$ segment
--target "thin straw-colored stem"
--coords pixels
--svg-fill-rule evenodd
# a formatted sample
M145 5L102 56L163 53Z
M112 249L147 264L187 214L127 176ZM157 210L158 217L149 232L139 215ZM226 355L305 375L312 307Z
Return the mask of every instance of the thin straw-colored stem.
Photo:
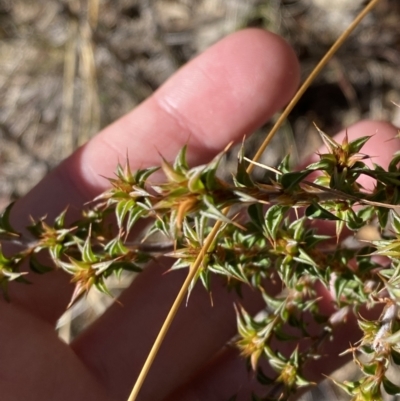
M129 397L127 401L135 401L144 382L147 375L173 320L177 313L179 308L186 296L189 287L198 270L202 263L204 256L210 247L222 225L222 222L218 221L214 226L207 238L195 262L191 267L187 276L170 310L147 358L145 362ZM252 160L258 161L260 157L279 128L303 94L323 68L352 32L364 17L369 12L378 4L379 0L372 0L355 19L342 35L337 40L315 68L300 88L292 100L288 105L274 126ZM247 169L249 173L253 170L255 164L250 164ZM229 209L224 209L225 215Z
M203 246L194 263L191 267L187 276L161 328L150 352L133 388L128 401L135 401L140 390L160 347L177 312L180 306L187 294L188 289L198 270L203 260L205 254L211 245L223 222L219 221L214 225Z
M254 156L252 161L258 161L268 145L284 121L288 116L301 97L328 62L358 25L365 16L377 5L380 0L372 0L360 13L353 21L348 28L344 31L317 65L299 89L277 121ZM248 173L252 172L256 164L250 164L247 169Z

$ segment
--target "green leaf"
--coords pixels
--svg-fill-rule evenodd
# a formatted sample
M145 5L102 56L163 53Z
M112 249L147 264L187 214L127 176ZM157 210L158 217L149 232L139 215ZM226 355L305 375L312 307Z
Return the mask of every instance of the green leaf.
M348 209L345 213L346 224L347 228L353 231L356 231L363 227L365 224L364 220L351 209Z
M62 213L56 217L55 221L54 222L54 226L57 230L65 227L65 219L66 215L68 208L64 209Z
M204 166L200 166L191 170L189 174L189 178L187 186L190 192L195 193L200 193L204 192L205 188L201 178L204 170Z
M117 220L118 227L121 229L122 228L124 219L127 213L134 207L135 203L134 199L128 198L130 199L124 199L118 202L118 203L115 209L115 212Z
M136 207L134 207L129 210L128 218L126 224L126 229L128 233L130 232L136 222L145 214L145 210L142 208L138 206Z
M210 191L218 189L220 186L219 180L216 176L217 170L220 163L222 159L226 152L222 152L216 156L209 164L205 166L202 177L202 181L205 185L206 189Z
M389 214L390 209L381 207L377 207L379 208L376 208L378 219L380 226L382 230L386 228L388 222Z
M290 229L293 233L292 238L297 241L302 241L305 230L305 223L306 219L304 217L297 220L294 220L290 225Z
M0 268L4 266L11 267L14 265L12 258L8 258L4 255L2 247L2 245L0 242Z
M210 271L207 269L201 269L199 276L202 283L207 292L211 293L211 278Z
M399 205L400 203L400 191L398 186L395 186L393 189L393 193L392 197L391 202L393 205Z
M184 220L183 227L184 236L186 237L186 241L193 244L198 244L202 243L202 231L203 227L200 222L198 217L196 217L195 220L195 225L192 225L188 220ZM199 232L198 230L199 228L200 230Z
M394 231L396 234L400 235L400 216L393 210L391 211L392 217L392 227Z
M55 244L48 249L51 256L54 261L56 262L60 259L62 255L65 251L63 244Z
M369 334L376 334L379 328L377 323L372 321L364 320L359 320L357 321L360 328L364 333Z
M343 292L347 286L348 285L348 281L345 279L341 277L337 277L334 283L335 295L336 300L340 302L340 299Z
M4 211L0 216L0 234L9 234L18 236L20 235L12 226L10 222L10 217L11 211L15 203L16 202L12 202L6 207Z
M314 180L314 183L321 186L329 188L330 182L330 175L326 174L325 174L317 176Z
M350 154L354 154L359 152L364 145L371 137L372 136L366 136L358 138L356 140L352 141L348 144L348 151Z
M345 221L343 220L339 220L337 221L336 222L336 238L339 239L345 225ZM340 211L339 210L337 218L342 218L344 213Z
M398 170L397 166L400 161L400 153L398 150L393 156L393 157L388 167L388 171L391 172L397 172Z
M287 173L282 175L279 181L284 189L284 190L288 191L294 188L298 184L305 178L313 172L312 170L302 170L304 171L297 172L293 172Z
M339 218L330 212L323 208L318 204L314 202L309 206L308 206L305 212L305 214L309 219L313 219L328 220L335 221L340 220Z
M277 310L281 308L285 304L286 300L286 298L281 299L268 295L266 291L263 290L262 292L262 296L264 301L265 302L267 307L272 310Z
M258 229L261 229L263 225L264 219L263 209L263 205L259 203L254 203L249 206L247 210L250 219Z
M96 256L92 250L91 246L90 237L87 237L87 238L83 247L82 252L82 258L83 262L90 263L96 262L98 261L98 257Z
M160 169L160 167L150 167L150 168L139 170L135 173L134 180L134 181L132 184L140 185L139 186L143 187L146 181L152 174Z
M357 216L363 220L366 223L372 220L375 214L375 208L372 206L366 206L368 207L364 207L358 211L357 212Z
M186 171L184 172L179 171L174 168L168 161L163 158L162 163L161 162L162 169L169 183L180 183L185 181L186 180L186 176L185 175Z
M366 375L373 376L376 374L378 367L378 363L373 363L371 364L363 364L361 365L361 369Z
M400 365L400 353L392 349L391 352L391 356L393 361L396 365Z
M265 225L268 233L270 237L274 240L276 239L276 235L279 227L286 213L289 209L289 206L273 205L267 211L265 215Z
M321 155L321 159L317 162L311 164L306 167L308 171L309 170L316 171L314 170L330 171L333 169L336 164L336 159L333 155L327 154L324 155Z
M392 395L399 395L400 393L400 387L396 385L392 382L385 376L384 375L382 382L384 388L387 394Z
M287 154L283 159L281 163L278 165L277 170L281 171L284 175L285 174L290 172L290 154ZM278 180L280 176L279 174L276 178Z
M332 380L335 384L348 394L350 395L354 395L355 391L359 388L360 383L358 381L354 382L349 381L345 381L342 383L335 380L331 378L330 380ZM353 397L352 401L356 400ZM359 399L357 399L357 401L361 400Z
M219 220L227 224L236 224L221 212L213 203L213 200L211 196L203 196L202 199L204 203L207 207L208 209L203 211L202 209L201 213L202 215L210 218L215 220Z
M237 171L236 174L235 179L236 183L240 184L240 186L248 187L252 188L254 184L250 176L247 172L247 163L245 162L244 155L244 147L242 146L238 155Z
M294 259L300 262L314 267L318 267L317 263L301 248L299 248L299 256L296 256Z
M108 242L105 246L104 249L111 257L115 257L119 256L124 255L128 252L128 250L123 243L119 237L117 237Z
M187 163L186 156L187 151L187 147L185 144L179 152L174 162L173 169L181 173L185 173L188 171L189 167Z
M103 280L99 280L97 281L96 281L94 285L95 285L96 289L98 289L100 292L105 294L111 297L112 297L112 293L111 293Z

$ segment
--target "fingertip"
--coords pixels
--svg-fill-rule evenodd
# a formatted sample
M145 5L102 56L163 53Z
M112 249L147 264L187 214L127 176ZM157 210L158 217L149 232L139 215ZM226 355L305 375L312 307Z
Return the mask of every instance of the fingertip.
M296 54L290 45L281 37L265 30L257 29L247 29L232 34L216 44L206 52L193 61L198 68L199 82L193 74L192 62L188 64L181 72L180 78L188 85L183 85L189 91L200 87L205 75L212 81L211 85L203 87L196 97L189 95L193 102L188 101L188 96L181 96L183 88L166 84L159 93L160 97L164 96L174 105L175 109L187 110L187 114L192 113L195 106L199 118L194 118L194 123L198 122L209 124L209 131L204 131L200 127L198 140L206 142L202 145L219 150L232 140L237 141L242 139L244 134L248 135L264 123L276 112L289 102L296 90L300 80L300 67ZM198 101L200 97L212 100L204 103ZM188 73L190 77L185 79Z
M159 164L159 156L155 150L160 150L165 158L172 159L184 144L188 144L190 161L194 164L202 163L224 148L228 142L241 140L244 135L248 135L265 122L291 98L299 82L299 66L295 53L283 39L272 33L256 29L247 29L230 35L217 43L183 67L175 74L147 100L138 107L104 130L83 149L81 161L99 175L110 176L118 159L127 152L136 165L144 166ZM88 169L90 177L84 175L84 179L97 187L103 185Z

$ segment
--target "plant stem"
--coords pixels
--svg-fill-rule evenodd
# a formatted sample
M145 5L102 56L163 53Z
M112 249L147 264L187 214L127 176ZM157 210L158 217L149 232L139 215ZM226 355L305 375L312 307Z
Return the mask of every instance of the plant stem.
M377 5L380 0L372 0L360 13L353 21L350 25L340 36L321 60L298 90L294 97L287 106L261 145L252 160L257 162L284 121L288 116L301 97L332 57L343 44L348 37L359 24L364 17ZM250 174L256 165L250 164L247 170Z
M206 240L195 262L191 267L187 276L169 312L137 379L130 395L127 401L135 401L150 369L173 320L181 304L185 298L189 287L198 270L202 263L204 255L205 255L222 225L222 221L218 221L213 228ZM306 90L327 63L365 16L378 4L379 0L372 0L354 20L341 36L337 40L308 77L284 111L258 150L253 159L254 161L258 161L262 154L281 125L287 117ZM254 164L250 164L247 170L250 174L254 168ZM228 212L228 209L224 209L224 214Z
M220 228L223 222L218 221L214 226L207 238L201 250L194 263L190 268L189 272L162 326L138 377L130 395L127 401L135 401L138 394L151 367L151 366L166 335L172 322L178 311L181 304L186 297L187 291L203 260L205 254L209 248Z

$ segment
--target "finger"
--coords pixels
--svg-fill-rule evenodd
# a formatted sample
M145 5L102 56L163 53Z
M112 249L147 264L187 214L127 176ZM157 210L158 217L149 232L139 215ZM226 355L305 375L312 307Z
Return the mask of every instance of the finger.
M27 224L30 215L36 218L46 215L52 218L70 204L70 210L79 210L83 204L108 186L108 182L100 176L111 177L118 161L123 161L128 153L132 169L160 164L159 151L168 159L173 158L185 143L189 146L189 158L191 163L203 162L226 146L231 140L239 140L259 126L288 101L298 82L298 65L294 53L282 39L273 34L258 30L250 29L232 35L218 43L184 67L171 78L151 97L133 111L105 129L96 137L60 165L24 198L14 206L12 220L19 230ZM68 279L58 272L40 276L29 276L34 285L28 286L12 285L10 291L11 299L46 320L54 321L66 307L71 295L71 286L65 285Z
M196 401L200 400L215 401L234 399L236 401L248 401L251 397L252 392L258 394L262 394L263 387L258 383L254 373L246 367L246 363L236 350L230 349L223 349L217 357L199 370L194 378L172 393L167 396L163 401Z
M257 381L254 374L246 369L244 360L238 356L236 352L225 349L220 353L219 357L202 367L191 379L175 392L168 396L168 400L190 401L200 399L215 400L228 399L237 393L237 401L250 399L252 391L260 391L260 396L265 390ZM347 362L351 355L338 356L361 337L361 333L354 315L349 315L343 324L338 324L334 329L333 336L334 340L325 342L320 350L322 357L307 364L303 375L310 381L319 382L343 364ZM372 136L361 151L366 154L374 156L372 160L386 169L393 154L399 147L398 140L392 141L398 130L390 124L384 122L370 121L363 121L350 127L348 133L350 141L362 136ZM333 294L320 285L318 291L318 296L322 297L321 306L322 313L328 316L335 312ZM293 351L297 344L280 343L278 349L282 353L288 355ZM267 365L264 370L272 378L278 375ZM333 138L340 144L345 135L345 130ZM360 177L360 183L365 186L371 185L367 177ZM328 230L331 235L334 231L334 226L326 227L325 225L324 230ZM319 153L324 153L326 149L320 149ZM317 156L311 161L317 161Z
M72 400L99 401L112 401L107 396L103 388L66 344L61 341L54 333L54 327L46 324L12 304L2 304L0 310L0 357L1 361L0 370L0 378L1 400L18 401L24 400L37 401L47 400L68 401Z

